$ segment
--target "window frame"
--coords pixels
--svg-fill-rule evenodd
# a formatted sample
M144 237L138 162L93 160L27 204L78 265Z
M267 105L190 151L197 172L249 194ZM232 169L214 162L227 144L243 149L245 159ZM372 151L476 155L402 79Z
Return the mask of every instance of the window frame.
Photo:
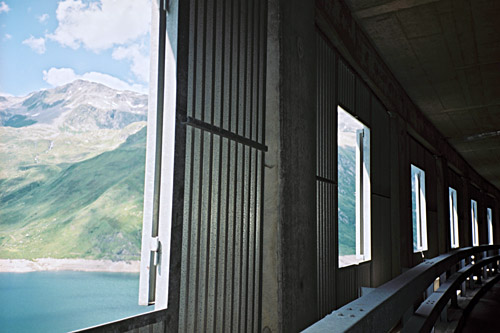
M370 165L371 143L371 129L348 111L338 104L337 109L337 120L339 115L339 111L343 111L351 117L363 127L356 130L356 141L355 152L356 156L355 169L355 194L356 198L355 211L356 254L356 261L343 264L340 259L343 256L337 255L338 265L340 268L363 263L371 260L371 190ZM337 133L337 148L338 146L338 139L339 133ZM339 231L337 231L337 241L339 238Z
M450 246L452 249L459 248L459 235L458 222L457 195L457 191L451 187L449 187L449 209L450 231Z
M478 226L477 205L477 201L473 199L471 199L471 221L472 241L472 245L474 246L478 246L479 244L479 233Z
M174 190L174 157L176 128L177 44L178 0L172 0L166 9L167 2L159 1L152 1L150 73L145 174L143 225L141 247L141 256L139 286L139 305L154 305L155 310L166 309L168 304L169 293L171 233Z
M412 196L412 235L413 233L413 224L416 224L417 240L416 245L413 246L413 253L423 252L428 250L427 218L426 200L425 171L419 168L415 165L411 163L411 169L410 178L415 177L415 182L411 181L412 185L411 188L412 192L415 192L415 213L416 221L413 221L413 193Z
M488 243L489 245L493 245L494 243L493 224L493 215L492 208L487 207L487 215L486 213L487 218L488 236Z

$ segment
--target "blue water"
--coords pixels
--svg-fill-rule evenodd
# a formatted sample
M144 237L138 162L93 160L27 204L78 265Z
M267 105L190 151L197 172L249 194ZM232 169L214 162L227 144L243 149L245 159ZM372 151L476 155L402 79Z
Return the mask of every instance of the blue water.
M138 286L139 278L138 274L126 273L65 272L33 272L31 273L0 273L0 332L65 332L105 323L152 310L152 307L145 307L137 305L138 299Z

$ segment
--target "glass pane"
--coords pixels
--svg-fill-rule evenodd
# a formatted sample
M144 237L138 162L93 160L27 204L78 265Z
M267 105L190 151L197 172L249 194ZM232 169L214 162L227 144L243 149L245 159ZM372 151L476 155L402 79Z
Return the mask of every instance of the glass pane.
M493 234L492 215L492 210L491 208L487 208L487 214L488 232L488 244L491 245L494 243Z
M457 202L457 191L450 187L449 190L449 210L450 228L450 232L451 248L456 248L459 246L458 231L458 225Z
M412 164L411 166L412 211L412 221L413 243L413 248L414 252L423 251L427 250L426 214L425 187L425 172Z
M472 227L471 225L472 231L472 238L473 246L478 246L479 244L478 232L477 217L477 203L475 200L471 200L471 219Z

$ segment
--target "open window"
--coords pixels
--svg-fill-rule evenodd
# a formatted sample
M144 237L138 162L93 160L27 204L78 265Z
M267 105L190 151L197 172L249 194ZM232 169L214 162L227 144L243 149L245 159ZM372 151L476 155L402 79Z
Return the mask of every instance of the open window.
M338 221L339 267L360 263L371 259L371 243L370 214L371 208L370 161L370 129L339 106L338 111Z
M428 250L427 235L426 205L425 188L425 172L421 169L411 164L412 203L412 211L413 233L413 248L414 252L420 252Z
M471 213L472 233L472 240L473 246L478 246L479 244L478 224L477 211L477 203L475 200L471 200Z
M488 236L488 243L489 245L493 245L494 244L493 231L492 214L492 210L491 208L487 208L487 218Z
M450 230L450 234L451 248L459 248L458 220L457 207L457 191L449 186L449 208Z
M152 1L151 44L150 89L149 95L146 154L143 224L139 292L139 305L155 305L155 310L167 308L170 256L171 226L172 219L173 175L175 131L176 78L177 34L176 29L178 5L178 1L171 1L167 16L166 3L162 1Z

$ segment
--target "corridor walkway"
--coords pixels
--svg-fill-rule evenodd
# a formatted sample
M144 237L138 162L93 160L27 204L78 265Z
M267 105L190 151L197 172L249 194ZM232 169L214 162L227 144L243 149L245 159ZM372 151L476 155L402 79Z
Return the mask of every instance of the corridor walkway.
M466 333L479 332L500 332L499 317L500 319L500 282L499 282L491 288L480 300L475 306L466 320L466 323L462 332Z

